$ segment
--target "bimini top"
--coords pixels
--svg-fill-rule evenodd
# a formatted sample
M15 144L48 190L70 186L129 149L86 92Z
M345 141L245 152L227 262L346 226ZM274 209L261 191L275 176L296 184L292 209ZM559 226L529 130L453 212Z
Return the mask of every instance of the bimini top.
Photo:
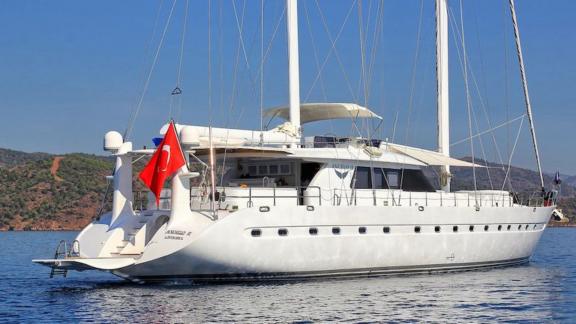
M353 103L305 103L300 105L301 124L317 121L335 119L360 118L372 118L383 119L381 117L365 107L363 107ZM278 107L269 109L264 113L264 117L269 117L271 118L278 117L289 121L289 107Z

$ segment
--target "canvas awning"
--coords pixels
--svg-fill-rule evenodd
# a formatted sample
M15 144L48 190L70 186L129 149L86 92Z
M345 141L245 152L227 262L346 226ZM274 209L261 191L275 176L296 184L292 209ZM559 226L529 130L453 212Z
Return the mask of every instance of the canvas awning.
M300 105L300 114L301 124L317 121L335 119L360 118L372 118L383 119L381 117L365 107L351 103L305 103ZM264 116L271 118L278 117L289 121L290 110L289 107L277 107L265 111Z
M479 164L475 164L446 156L438 152L422 149L410 147L394 144L387 144L387 148L395 152L403 154L409 156L426 164L430 166L437 166L446 165L460 167L485 167Z

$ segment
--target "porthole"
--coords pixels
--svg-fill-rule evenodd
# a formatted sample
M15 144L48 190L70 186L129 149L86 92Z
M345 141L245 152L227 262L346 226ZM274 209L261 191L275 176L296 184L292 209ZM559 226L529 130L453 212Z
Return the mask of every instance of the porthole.
M317 235L318 233L318 229L314 227L310 228L309 229L309 234L312 235Z
M488 231L489 229L489 225L485 225L484 227L484 231Z
M390 227L383 227L383 232L386 233L390 233Z
M472 232L474 231L474 225L470 225L469 227L469 231Z
M260 237L261 235L261 230L259 229L252 229L251 232L251 236L256 237Z
M508 225L507 227L507 231L510 231L511 229L511 225Z
M453 232L458 232L458 226L453 226Z
M340 228L338 227L332 227L332 233L336 235L339 235L340 233Z
M281 236L287 236L288 234L288 230L284 228L280 228L282 229L278 229L278 235Z
M439 226L435 226L434 230L435 230L436 233L439 233L441 231L441 227Z
M528 230L529 226L530 225L526 224L525 229L526 230Z
M535 223L533 226L534 231L535 229L536 231L537 226Z
M359 234L366 234L367 230L366 227L359 227L358 230Z
M522 225L518 225L518 230L521 230Z
M421 229L420 226L415 226L414 229L415 233L420 233Z
M501 231L502 229L502 225L498 225L498 231Z

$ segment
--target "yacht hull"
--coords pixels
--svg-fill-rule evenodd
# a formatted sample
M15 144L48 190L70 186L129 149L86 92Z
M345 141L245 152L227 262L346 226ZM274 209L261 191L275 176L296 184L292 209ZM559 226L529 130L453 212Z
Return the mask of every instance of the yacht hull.
M296 207L273 207L268 210L255 208L238 211L198 232L182 223L155 236L152 243L154 249L145 249L143 255L133 265L111 271L116 275L134 281L151 281L181 279L200 281L236 281L292 279L344 276L369 276L391 274L455 271L522 264L528 262L546 226L552 211L552 207L485 207L478 210L474 207L367 207L300 206ZM193 235L183 236L180 241L175 241L173 236L164 233L185 232ZM157 251L174 251L160 256Z

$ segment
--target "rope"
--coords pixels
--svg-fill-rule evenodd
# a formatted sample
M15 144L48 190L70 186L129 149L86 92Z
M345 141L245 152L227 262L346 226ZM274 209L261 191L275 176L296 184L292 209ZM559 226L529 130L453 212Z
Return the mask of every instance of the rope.
M502 191L503 190L510 173L512 160L521 132L524 121L524 118L522 118L516 137L512 150L510 153L507 169L503 183L502 187Z
M331 44L331 47L321 66L310 88L313 89L320 76L333 51L336 58L340 69L343 74L349 91L354 101L357 101L355 94L348 76L344 68L344 66L336 49L336 44L340 37L346 24L353 9L356 3L356 0L354 0L349 9L346 15L342 25L340 29L335 38L332 38L327 25L326 20L320 8L318 1L316 0L315 3L321 18L322 23ZM311 91L309 91L306 96L304 102L307 102L311 94Z
M182 94L182 73L184 52L186 35L188 17L189 1L190 0L186 0L184 17L181 40L180 44L179 61L177 71L176 86L172 93L171 99L170 114L169 118L172 119L172 104L174 100L174 96L178 96L178 102L176 108L176 120L178 120L180 116L182 104L182 98L178 95Z
M464 28L463 11L463 5L462 0L460 0L460 23L462 39L463 64L464 68L463 70L465 87L467 105L468 119L468 123L470 142L470 149L472 157L472 166L474 186L475 196L475 201L476 199L477 183L475 163L474 148L474 142L472 138L472 111L470 94L468 81L467 60L466 48Z
M174 10L177 0L174 0L171 7L166 23L163 30L162 35L153 59L152 65L150 69L139 100L135 110L130 119L126 130L123 137L124 137L125 141L129 138L133 129L135 121L142 107L143 100L147 91L153 73L156 66L157 62L165 37L168 27L169 27Z
M421 33L423 17L423 8L424 4L423 0L421 0L419 10L419 18L417 27L416 42L416 46L412 68L411 76L410 93L408 105L408 112L406 129L404 137L404 144L408 146L408 141L409 133L411 125L410 122L412 114L413 108L414 98L417 70L417 66L419 58L421 39ZM404 169L402 169L400 180L400 188L404 187L403 186L404 174Z

